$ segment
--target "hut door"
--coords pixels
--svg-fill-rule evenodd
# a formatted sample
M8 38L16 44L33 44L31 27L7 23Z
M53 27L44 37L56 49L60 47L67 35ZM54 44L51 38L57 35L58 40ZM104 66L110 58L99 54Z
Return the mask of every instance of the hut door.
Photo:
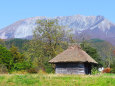
M91 64L87 63L85 63L85 74L91 74Z
M89 66L85 65L85 74L88 74L88 67Z

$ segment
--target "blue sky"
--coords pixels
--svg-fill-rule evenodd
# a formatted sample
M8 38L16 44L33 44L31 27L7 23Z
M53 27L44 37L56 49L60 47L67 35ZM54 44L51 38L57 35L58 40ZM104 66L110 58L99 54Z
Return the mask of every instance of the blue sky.
M115 0L0 0L0 29L17 21L23 19L31 17L40 16L54 17L57 16L68 16L80 14L83 15L88 16L95 15L93 16L101 15L108 19L109 20L115 23Z

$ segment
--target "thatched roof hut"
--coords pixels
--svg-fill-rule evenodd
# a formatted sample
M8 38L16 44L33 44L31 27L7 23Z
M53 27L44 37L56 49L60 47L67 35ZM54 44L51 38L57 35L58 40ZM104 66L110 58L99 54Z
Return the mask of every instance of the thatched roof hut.
M92 58L84 51L77 45L73 45L71 46L66 50L61 53L49 61L51 63L57 64L56 65L56 73L71 74L87 74L91 73L91 65L93 64L97 64L97 62Z

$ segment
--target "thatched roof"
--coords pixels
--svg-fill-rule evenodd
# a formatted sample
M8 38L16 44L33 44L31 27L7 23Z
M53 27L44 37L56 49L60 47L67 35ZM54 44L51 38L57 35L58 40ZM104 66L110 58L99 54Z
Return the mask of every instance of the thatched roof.
M77 45L73 45L71 46L67 49L66 50L59 54L48 62L53 63L66 62L83 62L96 63L97 65L97 62L92 58L84 51Z

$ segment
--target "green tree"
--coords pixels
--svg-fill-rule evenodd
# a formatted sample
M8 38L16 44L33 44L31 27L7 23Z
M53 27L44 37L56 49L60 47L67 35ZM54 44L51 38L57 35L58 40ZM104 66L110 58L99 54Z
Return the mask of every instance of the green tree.
M13 57L13 63L22 62L23 62L24 59L24 55L19 52L18 53L18 48L14 46L13 45L10 49L10 51Z
M0 64L4 64L7 68L9 71L10 71L13 65L13 58L11 52L1 45L0 46Z
M49 64L46 62L50 61L48 60L54 57L59 53L62 52L64 47L68 44L67 41L64 40L67 40L67 36L69 36L68 33L69 31L68 30L64 30L65 28L66 27L62 26L59 25L57 20L39 20L38 19L37 24L38 25L34 32L33 38L30 42L28 48L29 46L28 53L29 57L31 57L31 61L32 59L34 65L38 66L39 68L42 67L43 69L44 65L45 64Z
M96 49L90 46L90 44L85 41L83 41L80 45L83 50L87 52L86 53L90 55L93 59L97 61L100 66L102 66L102 62L101 58L98 53Z
M31 67L31 63L27 61L29 60L26 60L25 55L20 53L19 51L18 53L18 48L14 46L13 45L10 49L11 55L12 53L13 61L13 69L16 70L25 70L30 68Z

